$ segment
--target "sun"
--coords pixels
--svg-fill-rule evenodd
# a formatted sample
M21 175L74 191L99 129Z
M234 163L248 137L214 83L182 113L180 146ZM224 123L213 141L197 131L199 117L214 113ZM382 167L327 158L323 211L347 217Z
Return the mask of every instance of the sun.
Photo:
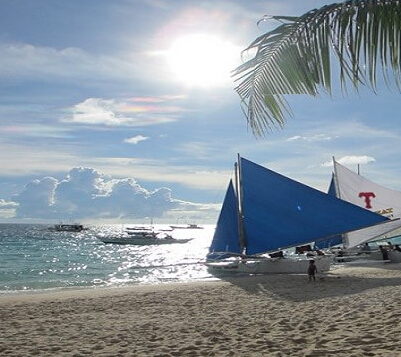
M194 86L215 87L224 85L232 82L231 77L231 71L237 66L240 59L240 50L235 46L229 42L214 36L201 34L189 34L178 38L172 43L166 55L166 58L173 77L172 79L190 86Z

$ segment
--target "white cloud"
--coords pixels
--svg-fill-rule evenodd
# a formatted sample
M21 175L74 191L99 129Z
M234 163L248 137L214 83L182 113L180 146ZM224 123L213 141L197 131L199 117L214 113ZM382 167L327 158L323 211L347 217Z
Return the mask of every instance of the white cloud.
M141 141L143 141L149 139L149 137L145 137L141 135L137 135L137 136L130 138L125 139L124 142L126 143L133 144L137 144Z
M57 184L57 180L51 177L46 177L40 180L36 179L27 184L21 193L13 197L14 201L18 203L18 206L16 210L16 216L20 218L41 217L52 214L52 206L54 203L54 195Z
M338 161L339 163L345 165L350 164L348 165L359 164L367 164L367 163L376 161L373 157L365 156L345 156L338 159Z
M181 107L167 106L165 100L157 102L156 100L152 103L135 102L135 99L126 100L122 100L95 98L87 98L86 100L73 106L70 110L71 114L63 117L61 121L91 125L124 126L144 126L155 125L163 123L173 122L177 120L179 115L183 110ZM183 98L179 96L175 98ZM171 100L175 100L173 96Z
M6 205L4 201L0 201L4 206L15 210L15 219L22 219L57 220L70 218L84 220L113 219L117 220L124 219L144 219L148 217L156 218L176 216L178 211L181 216L188 212L197 212L199 217L216 217L218 213L218 207L213 205L203 205L179 200L172 197L172 192L169 188L161 187L150 191L144 188L133 178L113 179L105 176L94 169L81 167L71 169L65 179L59 181L51 176L29 182L19 194L14 195L13 200Z
M348 165L365 164L376 161L377 160L372 157L364 155L360 156L354 156L350 155L352 156L344 156L338 159L334 159L339 163L343 165ZM321 165L325 167L329 167L333 166L333 161L328 161L324 163Z
M0 217L4 219L9 219L15 216L18 205L17 203L10 201L6 201L2 199L0 199Z
M18 205L17 203L10 201L5 201L4 199L0 199L0 208L1 210L6 209L14 209L19 206Z
M125 117L116 115L115 111L116 109L116 104L114 100L105 100L97 98L89 98L83 102L75 105L72 111L72 116L68 118L65 118L65 121L71 121L77 123L90 124L94 125L98 124L111 125L116 125L127 124L130 120L130 118L125 118Z
M332 140L334 138L325 134L314 134L316 135L308 136L303 136L297 135L286 139L286 141L290 141L303 140L309 142L328 141Z

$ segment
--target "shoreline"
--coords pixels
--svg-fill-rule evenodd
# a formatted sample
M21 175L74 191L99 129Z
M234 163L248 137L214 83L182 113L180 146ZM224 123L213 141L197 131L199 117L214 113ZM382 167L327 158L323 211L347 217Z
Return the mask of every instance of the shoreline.
M8 292L0 292L0 308L3 304L12 303L36 302L46 300L63 300L79 298L99 298L135 294L175 291L189 289L193 288L198 289L206 288L212 285L216 286L225 284L229 284L246 288L253 284L275 284L270 286L271 289L275 289L274 285L281 286L280 281L289 282L293 283L302 280L308 275L304 274L261 274L257 275L235 274L231 275L227 274L225 276L211 277L206 279L181 282L177 281L171 282L145 283L132 285L116 286L89 286L61 288L42 290L14 291ZM401 278L401 263L392 264L379 261L367 261L364 263L358 264L346 263L342 265L334 265L330 271L323 273L317 273L316 278L317 282L326 282L335 279L346 278L350 279L361 278L369 278L380 275L384 272L387 277L392 272ZM306 278L304 282L308 282Z
M76 287L62 288L43 290L16 291L6 292L0 292L0 305L15 302L30 302L42 300L61 300L77 298L87 298L111 296L118 295L136 293L145 293L154 291L178 289L193 285L204 285L222 282L219 278L209 278L208 279L184 282L171 282L147 283L131 285L117 286L112 286L108 287L104 286L98 287Z
M42 299L65 299L79 297L81 294L83 297L92 296L99 296L113 294L118 294L126 292L161 290L167 289L170 287L182 287L190 285L200 285L227 281L232 282L238 280L254 278L270 280L271 278L295 276L304 276L307 274L263 274L248 276L245 274L232 274L226 273L225 276L211 276L203 279L188 281L175 281L151 283L143 283L130 285L112 286L75 286L58 288L31 290L5 291L0 291L0 307L3 302L9 300L14 301L35 300L35 297ZM368 268L379 269L384 268L388 270L401 270L401 263L397 264L388 264L381 261L371 261L367 260L366 263L354 264L353 263L337 264L333 265L330 271L317 275L319 280L336 275L336 271L340 271L342 275L344 269L361 268Z
M220 280L133 286L120 288L107 288L25 294L14 296L0 296L1 322L0 354L6 356L52 356L56 355L75 356L91 355L102 356L326 356L401 356L401 348L397 342L401 337L399 329L401 292L401 264L383 264L361 266L343 266L316 277L318 281L309 283L306 275L265 275L225 278Z

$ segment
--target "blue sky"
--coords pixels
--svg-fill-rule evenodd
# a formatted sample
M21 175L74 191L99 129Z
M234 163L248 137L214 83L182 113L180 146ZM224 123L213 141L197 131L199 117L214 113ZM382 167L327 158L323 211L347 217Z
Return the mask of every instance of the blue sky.
M157 222L215 223L237 154L325 192L331 179L331 156L355 171L359 162L364 176L385 186L400 190L399 154L401 147L399 118L401 106L399 92L381 86L378 96L366 90L344 97L338 90L331 97L312 98L297 96L287 98L294 113L283 129L274 130L264 138L256 139L248 128L230 73L241 61L241 51L262 33L275 27L274 22L257 27L256 22L264 15L297 15L332 2L322 1L207 1L119 0L109 1L87 0L52 1L48 0L1 0L0 6L0 222L51 222L71 219L86 222L124 222L143 221L151 217Z

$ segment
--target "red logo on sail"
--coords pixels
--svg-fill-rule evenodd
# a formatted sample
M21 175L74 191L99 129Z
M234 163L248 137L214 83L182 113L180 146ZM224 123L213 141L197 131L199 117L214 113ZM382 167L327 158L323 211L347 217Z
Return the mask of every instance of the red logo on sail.
M372 198L376 197L374 193L372 192L360 192L359 195L360 198L364 197L365 203L365 208L368 209L372 208L371 201Z

